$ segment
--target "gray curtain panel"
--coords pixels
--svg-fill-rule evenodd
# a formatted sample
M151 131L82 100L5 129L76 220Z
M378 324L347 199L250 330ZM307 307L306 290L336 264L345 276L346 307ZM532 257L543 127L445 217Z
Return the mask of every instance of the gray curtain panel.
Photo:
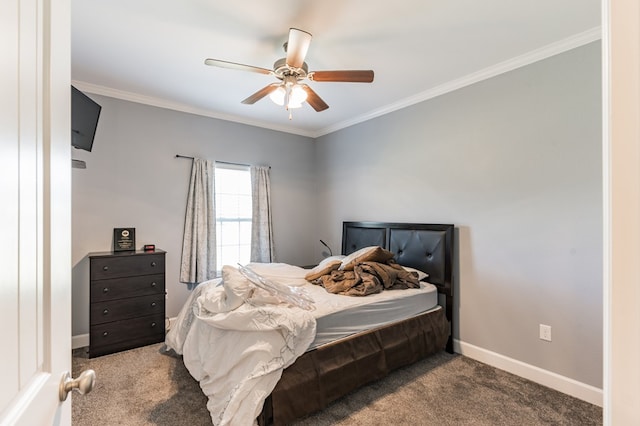
M252 196L252 221L251 262L276 262L273 241L270 189L270 168L267 166L251 166Z
M186 212L180 273L180 281L189 284L196 284L214 278L216 274L216 223L214 185L214 161L195 158L193 161Z

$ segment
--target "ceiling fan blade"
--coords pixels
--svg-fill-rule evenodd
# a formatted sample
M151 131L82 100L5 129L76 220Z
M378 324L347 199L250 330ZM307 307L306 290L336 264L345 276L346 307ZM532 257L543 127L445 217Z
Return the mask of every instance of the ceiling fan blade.
M310 33L294 28L290 28L289 36L286 49L287 54L286 59L286 64L295 68L301 68L304 62L312 37Z
M264 74L272 74L272 70L267 69L253 66L247 65L226 61L214 59L209 58L205 60L205 65L215 66L223 68L246 71Z
M314 108L318 112L328 109L329 107L317 94L312 88L305 84L300 85L307 94L306 102Z
M374 79L374 70L340 70L338 71L316 71L309 73L308 78L313 81L324 82L350 82L371 83Z
M254 104L254 103L268 95L279 87L282 83L273 83L261 89L255 93L243 100L241 103L246 104Z

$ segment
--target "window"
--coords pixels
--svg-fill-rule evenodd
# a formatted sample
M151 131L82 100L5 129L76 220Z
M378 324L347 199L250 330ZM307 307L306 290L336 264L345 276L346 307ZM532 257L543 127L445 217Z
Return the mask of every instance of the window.
M215 173L216 229L217 253L217 267L220 271L223 265L231 265L235 266L239 263L244 264L249 263L251 252L251 237L252 215L251 176L249 167L241 166L216 164Z

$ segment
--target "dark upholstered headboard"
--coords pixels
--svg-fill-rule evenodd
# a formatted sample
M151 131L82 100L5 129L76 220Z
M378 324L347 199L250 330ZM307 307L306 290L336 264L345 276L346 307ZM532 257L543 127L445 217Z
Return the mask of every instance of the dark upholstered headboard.
M367 246L380 246L394 253L396 261L400 264L418 269L429 274L427 281L438 287L438 291L450 297L453 296L452 276L453 272L454 240L454 225L444 224L385 223L381 222L343 222L342 253L347 255Z

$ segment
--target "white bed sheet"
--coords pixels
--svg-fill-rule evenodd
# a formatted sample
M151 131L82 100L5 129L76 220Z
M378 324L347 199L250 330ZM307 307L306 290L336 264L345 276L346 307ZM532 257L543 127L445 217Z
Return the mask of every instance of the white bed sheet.
M288 285L302 286L315 301L315 310L310 313L316 318L316 337L307 350L310 350L339 339L406 319L421 313L435 309L439 309L437 288L433 285L422 281L419 289L389 290L363 297L338 295L327 292L323 287L314 285L304 280L307 270L295 266L284 264L250 264L251 268L261 275Z
M320 287L309 285L316 288L308 290L316 302L317 309L312 313L316 320L316 337L307 350L313 349L351 335L374 329L409 318L421 313L440 308L438 304L438 295L436 287L431 284L422 282L420 289L393 290L385 291L381 293L364 297L354 297L330 294Z

